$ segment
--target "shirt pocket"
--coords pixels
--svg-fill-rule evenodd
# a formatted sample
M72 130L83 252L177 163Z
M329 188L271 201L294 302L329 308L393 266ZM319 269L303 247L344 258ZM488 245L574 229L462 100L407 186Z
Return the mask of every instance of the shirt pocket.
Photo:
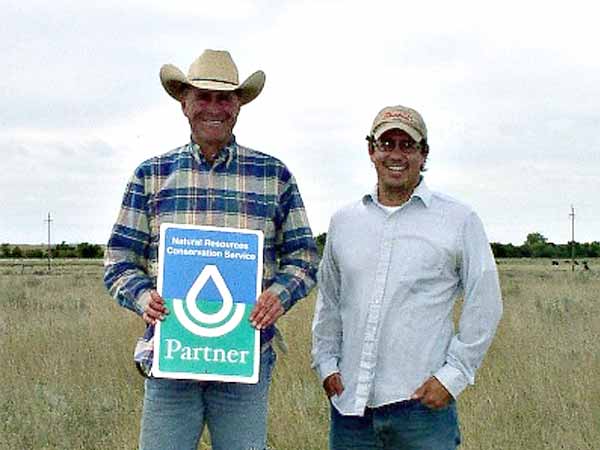
M446 254L441 245L431 238L422 236L409 236L399 235L394 238L391 256L390 269L398 276L404 279L417 280L426 280L434 278L438 278L441 274L446 260Z

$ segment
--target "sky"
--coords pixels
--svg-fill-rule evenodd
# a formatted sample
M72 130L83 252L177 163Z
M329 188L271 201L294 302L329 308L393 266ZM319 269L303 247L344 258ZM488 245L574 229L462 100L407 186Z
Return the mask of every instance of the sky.
M600 241L600 68L598 8L593 2L481 1L265 1L105 0L101 2L72 1L0 0L3 18L0 33L0 50L5 62L0 77L0 243L41 243L47 241L47 213L51 213L51 241L106 243L128 179L141 161L189 142L189 127L177 103L163 91L158 74L162 64L173 63L186 73L193 60L206 48L230 50L243 80L258 69L266 71L266 87L256 100L242 108L234 133L239 143L280 158L296 176L314 234L326 232L332 212L370 192L377 181L364 139L377 112L386 105L404 104L421 112L429 130L430 152L425 180L430 188L452 196L471 206L483 220L490 241L521 245L530 232L539 232L557 244L571 240L571 204L575 209L575 239L580 242Z

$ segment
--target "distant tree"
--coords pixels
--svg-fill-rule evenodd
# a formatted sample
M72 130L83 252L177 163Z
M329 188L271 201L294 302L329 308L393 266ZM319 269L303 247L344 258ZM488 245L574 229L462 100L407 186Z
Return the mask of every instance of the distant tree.
M560 245L556 245L555 252L556 250L555 257L558 258L562 259L566 258L570 258L570 246L567 244L558 244Z
M86 242L84 242L77 245L76 250L77 256L80 258L98 258L102 257L103 253L101 246L95 244L91 244Z
M38 248L33 248L35 249L26 249L24 253L25 258L43 258L47 255L46 254L43 250Z
M532 257L539 257L552 258L556 256L556 252L554 248L554 244L549 243L547 244L538 243L531 247Z
M589 257L600 257L600 242L596 241L594 241L590 243L590 252Z
M576 252L577 256L582 257L587 257L592 258L600 256L600 242L595 241L590 243L584 243L576 244Z
M18 246L14 246L11 253L11 257L16 258L21 258L23 257L23 253L22 249Z
M547 238L538 232L534 232L527 235L526 240L523 246L529 254L528 256L535 257L553 257L555 253L548 243Z
M526 238L525 245L534 246L532 245L541 244L546 244L547 242L547 238L542 235L542 234L538 232L534 232L529 234L528 234Z
M504 258L509 256L506 250L506 246L500 243L496 242L492 242L490 245L492 249L493 255L497 258Z
M323 251L326 241L327 233L322 233L317 236L315 240L318 248L319 255L323 255Z
M532 256L532 252L530 247L527 245L523 245L519 247L518 247L520 255L518 256L521 257L530 257Z
M0 256L4 258L10 258L11 256L12 251L9 243L2 243L0 247Z
M72 246L68 244L64 241L60 242L62 243L56 245L51 251L52 257L57 258L75 258L79 255L77 255L76 247Z
M527 257L531 256L531 252L529 248L525 245L521 246L516 246L511 243L507 244L495 243L491 243L492 250L495 257L508 258L512 258Z

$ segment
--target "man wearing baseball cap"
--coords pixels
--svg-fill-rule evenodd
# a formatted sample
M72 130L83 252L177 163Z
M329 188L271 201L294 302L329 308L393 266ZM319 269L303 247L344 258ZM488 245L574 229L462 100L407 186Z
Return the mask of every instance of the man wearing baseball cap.
M159 237L161 222L259 230L264 233L262 292L250 316L251 323L261 331L260 375L257 385L248 384L164 379L150 377L146 379L140 438L140 450L196 450L205 424L209 429L213 450L265 449L268 391L275 355L270 343L277 333L274 323L299 300L306 296L314 285L318 256L301 197L294 178L285 165L273 157L238 144L233 131L241 106L253 101L261 92L265 81L265 74L258 70L240 84L237 68L228 52L207 50L191 64L187 77L176 66L164 65L159 73L165 91L178 102L190 125L191 137L187 144L144 162L137 168L130 180L106 250L104 281L109 291L121 305L137 313L148 326L145 336L136 349L136 362L145 370L152 367L154 325L169 312L156 289Z
M501 296L495 262L480 219L469 207L451 197L429 190L422 175L429 152L426 123L416 110L402 106L383 108L377 115L368 136L368 152L377 174L377 184L372 192L334 214L331 220L318 277L318 296L313 325L313 365L331 402L330 449L445 450L457 448L460 438L455 400L467 385L471 384L494 335L502 311ZM458 329L453 328L454 301L462 294L464 298Z

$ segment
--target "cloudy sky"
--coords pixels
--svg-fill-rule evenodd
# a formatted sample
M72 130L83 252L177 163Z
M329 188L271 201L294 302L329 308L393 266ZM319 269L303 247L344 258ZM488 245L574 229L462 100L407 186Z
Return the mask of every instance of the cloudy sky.
M0 0L3 27L0 31L0 48L4 63L0 80L0 169L0 242L40 243L46 240L45 216L52 214L52 241L105 243L113 224L127 179L141 161L188 142L189 130L177 103L163 91L157 75L162 64L172 63L184 70L206 48L230 50L244 79L259 68L268 74L265 88L259 99L243 108L235 130L238 142L281 158L296 175L315 234L326 231L330 215L341 206L357 199L375 184L375 174L367 155L364 138L375 114L383 106L397 103L412 106L422 113L429 128L431 150L426 178L430 187L456 197L473 206L482 218L491 241L521 244L529 232L538 231L557 244L570 240L569 206L575 205L577 241L600 240L600 72L598 12L588 1L552 2L523 1L483 2L326 1L242 1L126 0L82 1Z

